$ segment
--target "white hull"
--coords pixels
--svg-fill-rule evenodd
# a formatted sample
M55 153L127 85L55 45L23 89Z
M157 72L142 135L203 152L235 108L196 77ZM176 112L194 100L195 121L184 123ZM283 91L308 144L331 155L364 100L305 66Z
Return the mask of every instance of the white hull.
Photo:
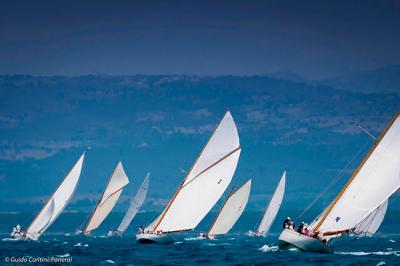
M1 240L6 241L21 241L25 240L23 241L27 240L27 238L20 234L16 234L15 236L8 238L4 238Z
M332 253L332 249L326 244L321 241L309 236L303 235L295 231L287 229L284 229L279 237L278 245L281 249L285 249L291 246L293 246L305 252L324 253Z
M164 244L168 244L173 243L173 241L172 237L167 234L159 234L145 233L141 233L136 235L136 239L138 243L144 244L153 243Z

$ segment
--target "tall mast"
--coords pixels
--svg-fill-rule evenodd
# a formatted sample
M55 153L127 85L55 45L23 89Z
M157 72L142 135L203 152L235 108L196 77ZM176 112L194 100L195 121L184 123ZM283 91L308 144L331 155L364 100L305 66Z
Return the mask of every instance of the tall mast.
M329 206L327 210L321 218L317 225L313 231L318 233L318 230L329 214L335 206L336 204L342 196L353 181L363 166L377 147L384 137L395 121L400 115L400 110L392 119L388 125L386 127L378 139L371 148L359 166L355 171L351 177L339 193Z

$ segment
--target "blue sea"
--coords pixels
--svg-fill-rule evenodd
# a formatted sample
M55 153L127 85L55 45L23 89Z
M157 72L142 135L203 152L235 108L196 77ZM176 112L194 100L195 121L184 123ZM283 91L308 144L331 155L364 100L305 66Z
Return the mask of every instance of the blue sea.
M29 221L33 215L29 213L0 213L0 229L2 241L0 243L0 264L9 265L18 265L17 261L25 265L42 258L66 265L252 265L275 264L322 265L395 265L400 264L400 254L399 211L390 211L377 234L373 237L356 238L344 237L335 242L334 254L320 254L304 253L295 249L281 250L277 247L277 240L280 230L282 215L278 217L270 235L265 238L246 236L247 229L253 229L263 213L256 212L245 212L238 222L228 235L222 236L214 240L198 240L197 235L199 230L174 235L174 244L165 245L153 244L137 244L134 237L135 229L140 225L149 223L156 213L139 213L124 237L120 238L109 238L105 236L107 230L117 226L122 217L123 213L117 213L110 215L101 227L90 237L78 236L74 235L74 231L86 217L88 213L64 213L58 220L38 241L8 241L9 228L18 223ZM200 230L208 228L213 214L211 214L200 225Z

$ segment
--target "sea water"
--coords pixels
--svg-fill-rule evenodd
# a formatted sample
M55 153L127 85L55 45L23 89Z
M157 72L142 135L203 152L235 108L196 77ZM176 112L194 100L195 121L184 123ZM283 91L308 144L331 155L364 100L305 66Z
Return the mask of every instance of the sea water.
M142 223L149 222L157 214L141 213L135 218L129 231L121 238L106 238L106 231L117 225L123 214L112 214L92 237L87 237L74 235L73 230L86 217L86 213L63 214L57 222L37 241L12 241L8 239L9 232L5 232L5 225L11 225L18 222L17 217L21 220L31 218L29 214L0 214L0 222L1 237L0 248L0 264L9 265L18 265L10 259L20 260L20 264L40 258L50 259L71 265L189 265L193 264L202 265L251 265L274 264L347 265L361 264L366 265L391 265L400 264L400 236L397 223L398 219L398 212L390 212L380 231L373 237L356 238L344 237L336 241L333 254L321 254L305 253L295 249L285 250L278 250L277 241L280 230L281 216L278 217L271 234L266 237L250 237L245 234L248 229L253 229L261 213L246 212L228 235L218 237L214 240L204 240L197 238L198 230L174 235L174 244L165 245L153 244L137 244L134 235L135 228ZM201 229L206 229L211 219L209 217L200 225Z

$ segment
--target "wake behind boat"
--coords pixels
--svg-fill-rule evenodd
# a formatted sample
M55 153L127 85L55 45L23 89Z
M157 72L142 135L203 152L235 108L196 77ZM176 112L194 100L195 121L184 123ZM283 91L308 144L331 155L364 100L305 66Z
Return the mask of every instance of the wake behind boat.
M136 236L138 242L141 243L149 242L154 243L165 243L169 233L186 231L194 229L203 219L220 198L230 183L235 172L241 151L237 129L230 112L228 110L206 144L192 167L159 217L154 220L150 225Z
M352 233L358 234L370 231L374 233L378 228L381 223L386 212L387 202L388 198L400 188L400 112L398 112L386 128L370 150L360 165L346 184L329 206L315 219L308 229L308 235L296 234L285 229L281 234L279 238L279 243L282 248L288 245L296 246L299 250L321 253L327 253L331 252L331 248L329 247L330 239L335 238ZM372 229L368 226L363 229L364 224L374 225Z

